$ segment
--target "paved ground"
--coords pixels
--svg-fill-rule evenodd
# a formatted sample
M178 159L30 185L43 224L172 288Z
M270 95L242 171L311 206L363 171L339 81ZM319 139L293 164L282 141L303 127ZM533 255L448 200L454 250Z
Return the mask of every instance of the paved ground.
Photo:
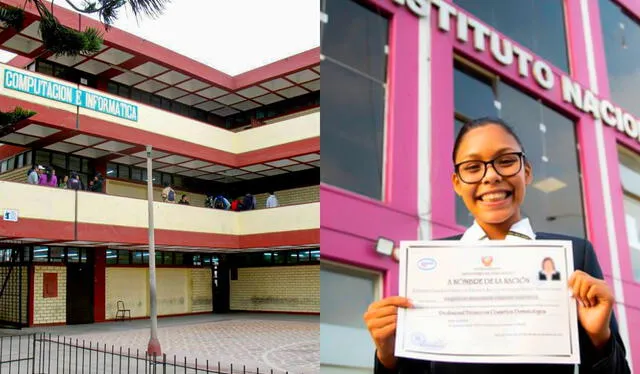
M253 314L228 314L224 315L202 315L159 319L158 335L164 352L171 363L175 354L177 362L184 362L185 356L189 365L198 359L198 366L203 366L208 359L210 367L217 367L218 362L227 371L232 363L235 372L245 366L248 371L254 372L258 369L262 372L318 374L319 370L320 333L318 316L301 316ZM89 325L82 325L16 330L0 330L0 335L31 334L37 332L44 332L69 337L80 342L85 341L85 346L99 342L101 350L105 343L109 352L113 344L117 353L121 346L125 352L129 347L133 352L138 348L143 356L149 337L149 320L136 320L134 321L101 323ZM6 355L6 346L2 353Z

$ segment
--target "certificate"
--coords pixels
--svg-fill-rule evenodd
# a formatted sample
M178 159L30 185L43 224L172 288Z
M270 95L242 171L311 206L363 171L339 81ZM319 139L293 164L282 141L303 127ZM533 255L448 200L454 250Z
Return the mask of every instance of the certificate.
M402 242L400 250L400 273L399 294L412 300L414 308L399 308L396 335L395 356L434 361L481 363L553 363L576 364L580 362L576 301L570 297L567 279L573 272L573 254L571 241L545 241L520 242L504 241L482 241L478 242L438 241Z

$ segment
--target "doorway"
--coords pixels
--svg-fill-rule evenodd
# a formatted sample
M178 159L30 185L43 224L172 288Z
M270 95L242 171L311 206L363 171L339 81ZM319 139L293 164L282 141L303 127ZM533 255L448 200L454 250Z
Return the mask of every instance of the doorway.
M94 271L93 266L94 264L92 252L87 251L86 263L67 263L67 283L66 324L85 324L94 322Z

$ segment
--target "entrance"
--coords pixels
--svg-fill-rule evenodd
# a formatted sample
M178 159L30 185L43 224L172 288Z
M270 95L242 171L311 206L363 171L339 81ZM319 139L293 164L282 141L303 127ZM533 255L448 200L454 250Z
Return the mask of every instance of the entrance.
M85 324L94 322L94 286L93 253L87 250L87 263L67 263L67 269L66 324Z

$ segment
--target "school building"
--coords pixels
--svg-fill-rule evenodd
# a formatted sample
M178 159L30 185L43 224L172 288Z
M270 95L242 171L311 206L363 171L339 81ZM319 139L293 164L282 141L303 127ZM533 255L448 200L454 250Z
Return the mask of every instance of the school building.
M39 14L28 2L23 29L17 30L0 23L0 48L18 54L10 63L0 65L0 111L9 112L18 107L36 112L30 119L0 125L0 268L0 325L22 326L89 323L113 320L128 308L131 318L146 318L150 314L148 281L149 277L147 179L153 180L158 312L160 316L241 311L319 314L319 186L320 182L319 99L319 47L232 77L173 51L115 28L105 33L102 51L90 56L56 56L45 50L38 30ZM56 170L58 181L75 171L86 186L98 172L105 178L101 193L27 184L27 171L35 164ZM256 210L236 212L205 207L206 195L224 195L231 201L248 193L256 196ZM54 14L66 27L103 27L99 22L54 5ZM174 187L177 202L186 193L191 205L164 203L160 196L165 182ZM145 146L152 146L152 175L147 175ZM265 203L269 193L274 191L280 206L267 209ZM22 1L0 0L0 5L25 6Z
M451 156L455 135L465 121L482 116L499 116L515 127L533 167L534 183L528 188L524 210L535 231L564 233L589 239L593 244L605 276L616 297L615 311L632 369L640 373L640 186L640 74L637 68L640 57L640 3L633 0L493 0L327 0L322 3L321 32L322 103L321 142L323 153L321 192L322 207L321 322L321 366L326 373L363 373L372 371L374 347L361 316L372 301L398 293L398 265L392 256L375 252L379 237L392 241L436 239L462 233L473 221L450 185L453 168Z

